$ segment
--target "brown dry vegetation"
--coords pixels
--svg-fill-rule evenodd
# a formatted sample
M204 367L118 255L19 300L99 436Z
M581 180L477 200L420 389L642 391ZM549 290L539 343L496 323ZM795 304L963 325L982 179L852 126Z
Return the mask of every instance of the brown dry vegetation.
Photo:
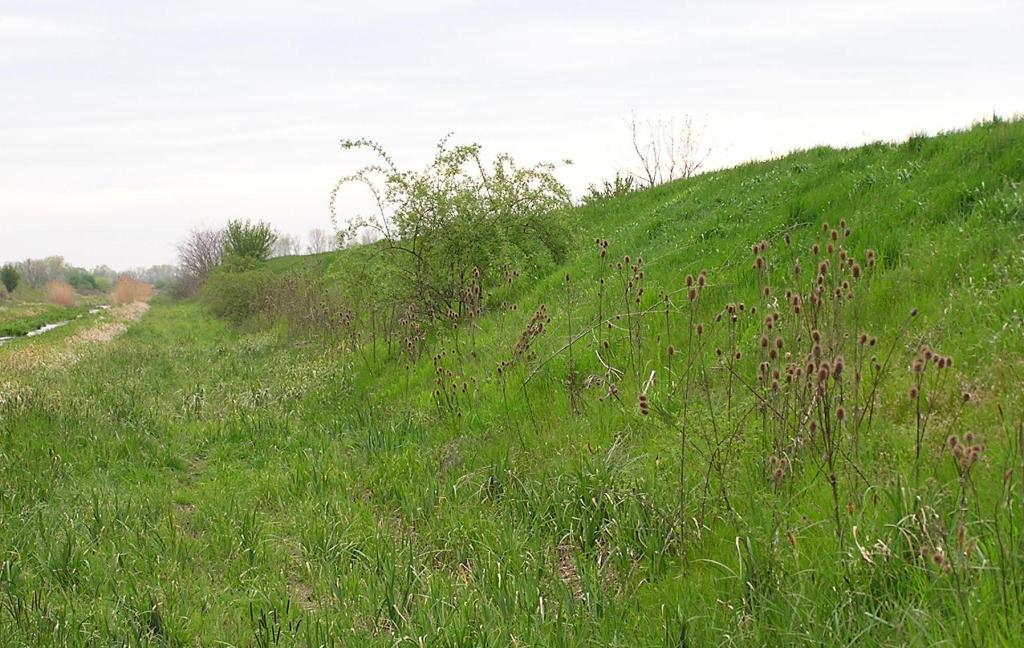
M155 291L153 285L128 277L120 277L109 295L113 304L126 304L138 302L148 302L152 297Z
M73 287L63 280L51 280L46 284L45 289L46 297L49 302L66 307L72 307L76 304L77 295Z

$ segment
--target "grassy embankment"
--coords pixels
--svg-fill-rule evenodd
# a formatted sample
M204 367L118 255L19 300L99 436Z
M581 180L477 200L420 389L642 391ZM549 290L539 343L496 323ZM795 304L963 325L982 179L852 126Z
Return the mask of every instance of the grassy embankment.
M108 349L69 367L0 377L10 385L0 408L0 637L11 644L248 645L654 645L909 644L1016 645L1024 634L1024 543L1021 380L1024 369L1024 122L985 125L964 133L837 151L823 147L642 192L572 212L577 252L565 265L488 292L486 315L454 332L435 331L418 362L393 359L385 342L355 352L263 322L229 325L192 304L161 303ZM272 272L344 282L372 265L372 249L273 261ZM787 368L758 341L780 337L802 367L817 328L830 375L822 388L799 379L771 388L771 370ZM795 314L784 298L786 287L812 290L819 262L828 258L828 292L850 280L852 296ZM852 228L836 239L863 268L856 281L825 248L841 218ZM546 304L545 329L529 339L529 350L499 374L539 305ZM980 457L973 465L955 461L945 437L972 433ZM955 363L910 369L923 344ZM708 282L690 302L684 278L704 270ZM768 241L759 271L750 245ZM609 240L607 258L600 258L594 239ZM874 348L860 345L861 331L879 340ZM775 311L781 317L768 332L763 317ZM840 354L846 367L836 381L833 364Z

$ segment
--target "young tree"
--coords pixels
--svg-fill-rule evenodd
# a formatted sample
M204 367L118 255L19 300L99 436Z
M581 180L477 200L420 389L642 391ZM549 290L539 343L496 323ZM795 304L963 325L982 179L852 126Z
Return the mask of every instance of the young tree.
M261 262L269 258L277 237L269 224L262 222L252 223L248 221L231 220L224 233L224 243L223 250L224 260L237 264L241 262Z
M11 264L5 264L0 271L0 281L8 293L13 292L20 280L20 275L16 268Z
M651 187L680 178L688 178L699 172L711 154L712 147L705 142L705 126L695 124L689 115L684 116L680 125L672 118L641 121L634 114L629 123L633 149L639 166L630 174L647 187Z
M568 232L556 212L571 204L568 190L554 177L552 164L520 168L508 154L497 155L489 165L483 159L478 145L451 146L442 139L432 162L423 171L401 171L378 143L366 140L343 140L343 149L365 149L377 155L378 162L339 180L331 193L330 208L337 229L337 192L348 183L360 184L368 188L376 204L376 215L348 220L346 240L353 240L360 231L373 230L382 234L389 269L393 273L400 300L420 304L428 313L450 313L478 272L486 279L488 271L503 263L538 263L542 258L557 261L566 255Z
M204 230L197 229L192 231L178 246L179 264L182 280L181 293L185 295L195 294L209 273L221 263L224 249L224 231L208 229Z
M317 254L326 252L334 249L335 245L331 237L323 229L315 228L308 233L308 238L307 253L312 254Z
M48 278L46 265L41 260L35 259L26 259L15 264L15 268L19 274L22 282L33 288L41 288L47 282Z
M279 232L275 232L276 238L272 245L271 257L278 257L298 255L302 253L302 244L299 237Z

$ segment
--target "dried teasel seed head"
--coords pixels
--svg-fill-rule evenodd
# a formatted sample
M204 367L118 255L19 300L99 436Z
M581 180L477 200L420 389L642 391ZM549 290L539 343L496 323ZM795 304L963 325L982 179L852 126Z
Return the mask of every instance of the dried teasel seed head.
M842 421L846 419L846 413L844 407L839 406L836 411L836 416L837 420Z
M947 439L946 443L951 449L957 446L959 442L958 437L954 434L955 435L950 435Z
M839 356L834 359L833 364L832 372L836 380L840 379L844 369L845 365L844 360L842 356Z
M908 395L910 399L916 399L919 393L917 387L911 387L908 392Z
M692 287L694 282L694 278L692 274L687 274L685 278L685 286L688 287Z

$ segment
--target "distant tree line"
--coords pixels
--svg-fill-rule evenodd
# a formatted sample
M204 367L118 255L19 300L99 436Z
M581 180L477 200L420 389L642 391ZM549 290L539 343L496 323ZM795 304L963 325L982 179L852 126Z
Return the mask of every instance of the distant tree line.
M71 265L61 256L51 256L38 259L29 258L16 262L9 262L0 267L0 283L9 294L20 286L32 289L41 289L50 281L64 281L79 293L86 294L110 291L119 278L128 277L154 285L157 289L169 287L177 280L179 273L177 267L172 265L159 265L135 268L125 271L117 271L103 264L90 269Z

